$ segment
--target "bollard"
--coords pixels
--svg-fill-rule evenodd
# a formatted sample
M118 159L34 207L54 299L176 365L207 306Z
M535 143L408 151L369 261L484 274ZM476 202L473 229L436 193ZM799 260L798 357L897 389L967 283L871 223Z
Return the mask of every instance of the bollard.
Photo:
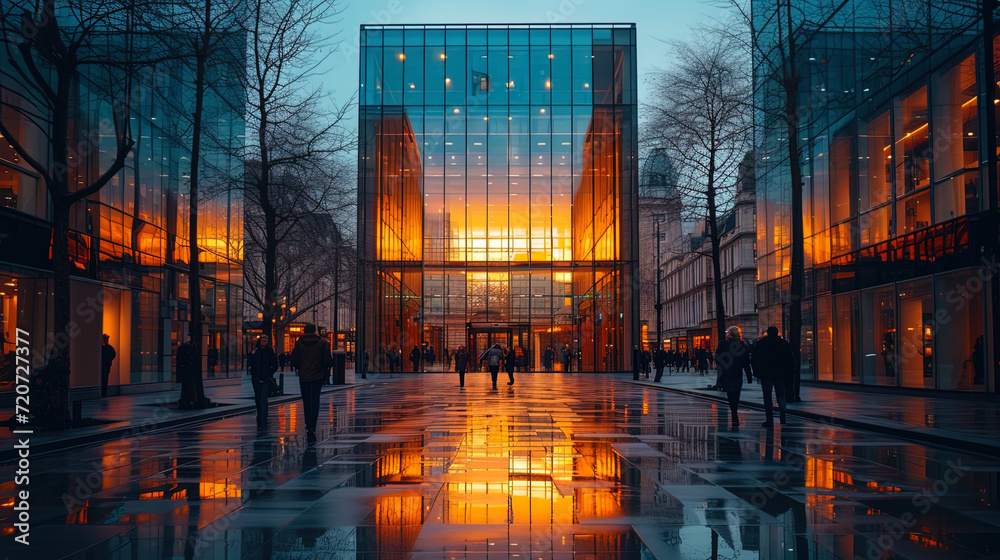
M279 384L278 389L279 391L279 395L284 395L284 374L283 372L279 374Z

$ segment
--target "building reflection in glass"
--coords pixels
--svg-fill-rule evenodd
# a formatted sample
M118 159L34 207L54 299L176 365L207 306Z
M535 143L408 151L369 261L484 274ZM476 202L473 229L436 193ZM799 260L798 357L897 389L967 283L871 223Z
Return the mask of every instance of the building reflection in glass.
M387 372L394 363L406 370L432 371L448 367L444 356L464 344L475 355L494 343L522 349L527 369L540 370L545 350L553 348L555 370L565 369L564 352L574 371L617 371L629 366L627 348L637 331L631 278L635 275L636 119L635 29L632 25L518 26L493 25L420 27L362 26L361 61L359 248L363 258L359 353L368 353L373 365ZM415 347L420 358L415 365L407 359Z

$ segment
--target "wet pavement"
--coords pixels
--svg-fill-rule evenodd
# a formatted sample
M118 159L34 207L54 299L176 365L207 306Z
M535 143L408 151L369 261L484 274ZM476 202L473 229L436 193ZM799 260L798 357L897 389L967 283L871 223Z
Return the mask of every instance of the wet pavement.
M995 458L924 446L889 436L800 419L769 431L759 426L764 413L746 409L739 432L730 429L727 410L717 403L631 383L630 376L533 373L517 375L515 387L491 391L487 374L470 374L466 389L458 389L456 375L374 376L374 384L323 395L318 444L306 445L299 401L273 406L270 433L257 433L252 412L175 429L31 458L30 547L13 543L14 464L0 465L0 526L3 555L19 558L200 558L531 559L692 558L998 558L1000 466Z

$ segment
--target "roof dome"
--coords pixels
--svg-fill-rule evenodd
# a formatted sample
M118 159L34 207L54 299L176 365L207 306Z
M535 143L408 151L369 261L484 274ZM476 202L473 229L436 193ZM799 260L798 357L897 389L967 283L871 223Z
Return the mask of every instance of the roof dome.
M677 188L678 177L672 161L663 148L657 148L652 150L642 166L640 178L639 196L643 198L675 198L679 196Z

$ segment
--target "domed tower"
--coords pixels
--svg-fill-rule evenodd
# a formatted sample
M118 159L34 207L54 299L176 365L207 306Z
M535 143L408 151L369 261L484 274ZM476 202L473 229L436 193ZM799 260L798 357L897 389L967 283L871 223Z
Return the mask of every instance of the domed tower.
M657 331L662 329L662 325L657 321L658 305L665 297L662 286L658 294L657 285L662 279L662 274L658 274L658 270L666 261L670 249L682 237L681 214L682 206L680 193L677 187L678 175L673 162L665 150L657 148L652 150L644 161L641 169L639 191L639 235L640 321L644 334L644 341L652 349L656 346Z

